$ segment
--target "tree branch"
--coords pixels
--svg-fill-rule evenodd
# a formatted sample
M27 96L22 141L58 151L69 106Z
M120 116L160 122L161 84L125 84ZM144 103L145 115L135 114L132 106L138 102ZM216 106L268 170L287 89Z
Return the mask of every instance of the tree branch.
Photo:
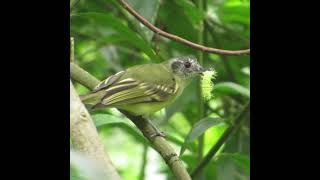
M158 151L169 167L171 171L177 180L191 180L191 178L187 171L182 162L178 157L174 150L170 145L163 137L158 136L152 137L156 133L153 127L149 124L147 120L140 116L133 116L128 113L124 111L118 110L121 112L133 122L140 130L143 134L150 142L155 150ZM75 64L71 63L70 67L71 77L73 79L92 90L100 81L81 68Z
M100 81L94 77L86 71L81 68L77 65L73 63L70 63L70 75L72 79L83 85L89 89L93 89Z
M162 36L172 40L189 46L195 49L197 49L205 52L218 54L229 55L250 55L250 49L238 50L227 50L214 48L208 47L198 44L197 44L173 34L168 33L156 27L145 19L145 18L140 15L124 0L117 0L122 7L124 8L132 15L138 20L152 31Z
M70 80L70 132L72 143L75 147L77 149L97 161L104 171L105 175L108 179L115 180L119 180L121 179L119 175L114 167L107 154L105 153L103 144L101 142L99 136L91 118L88 112L85 107L82 103L72 84Z
M197 176L210 161L221 147L235 130L239 127L244 118L245 115L249 112L250 108L250 101L243 109L236 119L235 120L232 125L229 126L224 132L216 144L212 147L208 153L195 169L192 171L191 176L193 178Z

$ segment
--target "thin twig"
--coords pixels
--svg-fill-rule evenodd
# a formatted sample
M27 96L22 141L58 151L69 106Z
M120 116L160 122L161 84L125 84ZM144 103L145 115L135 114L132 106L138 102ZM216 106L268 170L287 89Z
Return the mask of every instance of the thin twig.
M250 49L238 50L226 50L208 47L198 44L192 42L188 40L182 38L176 35L171 34L164 31L156 27L145 19L145 18L140 15L124 0L118 0L118 1L122 6L124 8L132 15L138 20L152 31L162 36L172 40L178 42L182 43L191 47L205 52L218 54L231 55L250 55Z
M155 150L159 152L159 153L165 161L173 174L177 180L191 180L191 178L183 164L174 150L170 145L163 137L157 136L152 136L156 133L153 127L149 123L146 119L140 116L133 116L126 112L119 110L138 127L143 134L150 142ZM92 90L100 81L94 77L80 67L72 63L71 63L70 67L71 77L72 79L77 81Z
M193 178L197 176L210 161L218 151L221 147L235 130L237 130L243 120L245 115L250 111L250 101L243 109L236 119L235 120L232 125L231 125L227 128L219 139L217 143L212 147L208 153L195 169L192 171L191 176Z

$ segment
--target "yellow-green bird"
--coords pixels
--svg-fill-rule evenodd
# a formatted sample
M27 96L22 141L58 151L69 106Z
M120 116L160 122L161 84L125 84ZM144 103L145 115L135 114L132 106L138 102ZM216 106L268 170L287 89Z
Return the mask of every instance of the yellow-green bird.
M176 99L182 92L187 85L192 79L194 77L204 72L204 68L200 66L195 57L191 56L185 56L181 57L176 57L158 64L150 64L136 65L109 77L98 84L90 94L80 97L84 103L93 105L92 110L103 108L107 108L114 107L126 111L135 116L146 116L163 108L166 107L176 100Z

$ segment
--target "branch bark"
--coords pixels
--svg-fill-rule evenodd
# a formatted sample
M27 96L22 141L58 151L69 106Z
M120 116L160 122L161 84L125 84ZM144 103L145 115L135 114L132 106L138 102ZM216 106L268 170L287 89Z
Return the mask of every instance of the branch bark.
M238 50L227 50L208 47L198 44L197 44L173 34L168 33L156 27L151 23L146 20L145 18L140 15L124 0L118 0L119 4L125 9L138 20L148 28L155 33L172 40L189 46L195 49L197 49L205 52L218 54L229 55L250 55L250 49Z
M89 89L93 89L100 81L94 77L86 71L81 68L77 65L73 63L70 63L70 74L71 78Z
M121 112L135 124L143 134L150 142L155 150L160 154L167 164L173 174L177 180L191 180L191 178L187 171L182 162L178 157L174 150L170 145L163 137L158 136L152 137L156 133L153 127L149 124L147 120L140 116L133 116L128 113L124 111L118 110ZM73 79L92 90L100 81L81 68L75 64L71 63L70 67L71 77ZM84 80L81 79L84 78Z
M119 175L113 165L108 156L105 152L103 144L102 144L96 129L90 116L84 105L82 103L78 95L75 90L71 81L70 82L70 131L71 139L72 143L76 149L84 153L95 160L99 163L100 167L102 167L105 173L105 178L113 180L119 180L121 179Z

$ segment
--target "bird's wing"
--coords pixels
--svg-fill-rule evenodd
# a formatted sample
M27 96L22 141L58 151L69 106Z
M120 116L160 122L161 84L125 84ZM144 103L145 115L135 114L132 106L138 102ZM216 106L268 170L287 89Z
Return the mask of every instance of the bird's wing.
M105 89L109 87L118 80L125 74L125 71L121 71L117 73L111 76L110 76L106 79L102 81L96 86L92 92L93 93L97 92L103 89Z
M171 76L165 75L168 73L164 71L161 78L157 77L162 73L156 72L148 72L148 78L137 76L130 74L134 71L136 75L138 69L128 69L125 73L117 75L122 77L110 77L98 86L95 91L105 91L104 95L100 102L94 106L94 108L103 107L113 107L121 105L151 102L161 102L165 101L178 91L178 87L176 83Z
M178 88L176 84L157 84L144 82L128 78L129 79L124 79L114 84L108 88L103 90L105 94L100 103L98 103L96 107L111 107L128 104L132 104L152 102L162 102L167 100L171 95L175 94Z

